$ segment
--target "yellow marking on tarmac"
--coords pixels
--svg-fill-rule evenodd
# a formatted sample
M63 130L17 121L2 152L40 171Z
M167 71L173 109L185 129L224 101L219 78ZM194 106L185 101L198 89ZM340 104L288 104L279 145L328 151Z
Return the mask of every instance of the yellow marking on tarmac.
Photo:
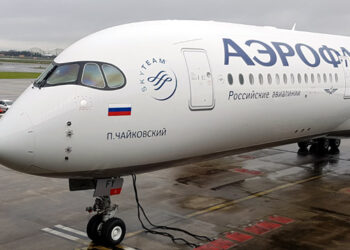
M116 246L111 248L99 245L94 245L96 244L92 243L87 247L81 248L75 248L75 250L112 250L110 249L119 250L136 250L136 249L129 247L121 245Z
M297 181L279 186L254 194L235 200L216 205L203 210L198 211L185 216L185 218L190 218L207 213L215 211L221 209L229 207L234 205L251 199L260 197L271 193L280 190L293 186L311 181L318 179L324 176L325 175L318 175L320 176L315 176L310 178Z
M199 215L205 214L208 213L225 208L227 208L239 203L266 195L277 191L291 187L296 185L301 184L315 180L319 179L325 176L327 174L322 174L324 175L320 175L301 180L289 183L273 188L254 194L235 200L234 200L216 205L213 206L184 216L184 218L188 218L187 219L195 217ZM144 232L144 230L140 230L138 231L137 231L126 234L125 238L129 238L137 235L143 232Z
M109 250L113 248L108 248L103 246L97 245L91 245L86 249L89 250Z
M137 235L145 231L143 230L138 230L140 231L131 232L126 234L125 237L125 238L129 238Z
M340 190L339 191L340 193L349 194L350 196L350 187L346 187L348 188L343 188Z

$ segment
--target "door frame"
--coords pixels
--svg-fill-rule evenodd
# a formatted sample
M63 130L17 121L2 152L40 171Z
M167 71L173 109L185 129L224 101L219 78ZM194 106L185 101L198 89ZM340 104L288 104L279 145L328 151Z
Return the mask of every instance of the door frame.
M348 56L339 56L340 61L344 72L343 71L345 81L344 92L344 99L350 99L350 57Z
M209 58L206 50L205 49L197 48L182 48L181 50L185 61L187 74L188 76L189 87L190 89L189 106L190 110L194 111L198 111L213 110L215 106L215 98L214 85L213 72L211 67ZM208 66L210 71L212 84L212 100L213 104L210 106L197 107L193 107L191 104L192 93L191 82L191 78L187 60L186 59L185 52L203 52L207 60Z

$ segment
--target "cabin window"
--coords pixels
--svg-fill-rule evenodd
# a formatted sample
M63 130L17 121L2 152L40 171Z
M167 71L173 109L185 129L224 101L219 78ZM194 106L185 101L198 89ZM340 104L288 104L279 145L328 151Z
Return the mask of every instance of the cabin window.
M286 85L288 83L288 79L286 74L283 75L283 80Z
M253 85L254 83L254 75L252 74L250 74L249 77L250 84Z
M298 74L298 78L297 76L298 80L298 83L301 84L302 80L301 74Z
M268 83L271 84L272 84L272 78L271 74L268 74L267 79L268 79Z
M233 83L233 79L232 74L228 74L227 79L228 77L228 82L231 86Z
M306 73L304 76L305 83L308 83L308 75Z
M239 81L242 86L244 83L244 78L243 74L239 74Z
M277 73L275 76L275 80L277 84L280 84L280 77Z
M79 69L80 68L79 64L68 64L66 65L58 66L52 73L49 77L46 82L46 84L51 85L63 84L72 83L76 82L78 77Z
M327 81L327 76L324 72L323 77L323 79L326 84Z
M291 83L294 84L295 83L295 79L294 74L291 74L290 77L291 79Z
M339 80L338 75L336 72L335 77L335 81L337 84Z
M317 77L318 84L319 83L321 83L322 79L321 80L321 76L318 72Z
M333 81L333 77L331 73L329 75L329 80L331 84Z
M259 81L260 85L262 85L264 80L263 75L261 74L259 74Z
M314 83L315 83L315 78L314 74L311 74L311 82Z
M106 79L107 85L109 88L113 88L114 89L122 87L125 83L125 80L123 75L120 70L115 67L111 65L106 64L102 64L102 69L104 73Z
M95 63L89 63L85 64L82 76L82 84L88 86L100 88L104 88L105 86L105 84L103 76L99 66Z

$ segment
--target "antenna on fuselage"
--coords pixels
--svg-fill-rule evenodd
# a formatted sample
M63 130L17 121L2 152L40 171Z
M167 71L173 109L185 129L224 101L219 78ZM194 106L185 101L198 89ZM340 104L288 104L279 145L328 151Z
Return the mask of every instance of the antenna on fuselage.
M297 23L294 23L293 28L292 26L292 31L295 31Z

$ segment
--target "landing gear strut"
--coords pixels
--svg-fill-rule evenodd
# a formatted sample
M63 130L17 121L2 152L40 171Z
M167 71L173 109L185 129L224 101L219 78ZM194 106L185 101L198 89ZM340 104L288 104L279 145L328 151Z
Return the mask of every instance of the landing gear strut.
M96 212L96 213L89 221L87 225L87 234L90 239L96 243L99 243L111 246L114 246L120 244L124 238L126 231L125 223L120 219L115 217L117 210L118 206L111 203L110 194L118 194L115 190L119 190L119 194L122 187L115 187L120 185L120 182L117 182L109 180L97 180L97 185L94 197L97 194L104 194L96 197L93 207L87 207L86 209L89 213ZM100 185L99 182L104 182Z

